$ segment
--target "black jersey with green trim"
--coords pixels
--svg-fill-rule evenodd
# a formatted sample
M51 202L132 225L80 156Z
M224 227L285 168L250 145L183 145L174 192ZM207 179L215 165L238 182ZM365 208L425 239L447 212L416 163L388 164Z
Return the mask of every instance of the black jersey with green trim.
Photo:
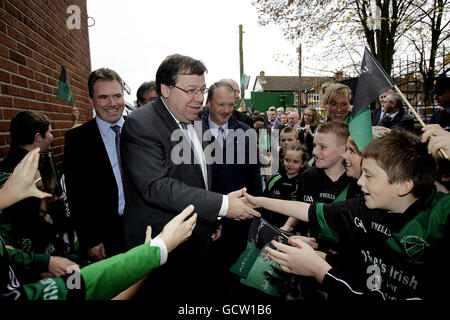
M324 170L316 167L312 167L307 169L301 174L298 188L296 198L299 201L310 203L316 202L329 203L333 202L336 198L349 184L353 179L348 177L345 172L341 175L337 181L333 182L326 174Z
M269 181L266 188L263 193L263 196L275 199L288 200L296 200L296 195L299 181L300 174L295 177L291 178L287 177L283 169L282 173L279 173L272 177ZM287 217L279 213L274 212L263 208L262 213L263 218L270 222L272 224L278 227L283 226L287 219Z
M0 236L0 300L18 300L22 294L20 290L20 284L13 270L9 264L7 250L2 238Z
M436 269L442 264L450 243L449 233L450 195L433 190L430 194L418 200L403 213L390 213L384 210L376 209L368 209L363 198L357 198L333 204L312 204L309 210L309 223L312 228L346 248L346 255L356 258L357 264L353 265L353 275L357 278L355 282L357 291L369 293L375 290L380 291L385 299L432 299L439 298L439 288L448 288L450 280L446 273L446 269Z

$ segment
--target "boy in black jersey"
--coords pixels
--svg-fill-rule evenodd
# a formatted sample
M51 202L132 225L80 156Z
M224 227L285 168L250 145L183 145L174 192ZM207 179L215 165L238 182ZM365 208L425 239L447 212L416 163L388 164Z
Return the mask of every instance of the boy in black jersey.
M299 180L299 184L296 200L310 203L317 202L331 203L335 201L340 201L346 198L338 199L339 196L350 183L351 179L346 174L346 170L341 155L345 152L347 139L349 135L348 125L341 121L329 121L318 126L317 131L314 137L314 145L313 154L315 158L315 167L309 168L303 172ZM292 231L299 221L293 218L289 218L286 223L282 228L287 231ZM302 235L309 236L309 230L305 224L300 224L297 228Z
M450 195L437 192L433 184L436 171L436 163L418 137L410 132L394 130L387 135L368 144L363 152L362 174L358 182L364 194L364 198L357 198L334 204L312 204L263 198L253 198L247 195L247 199L255 206L277 211L309 223L312 228L337 241L346 248L345 256L319 254L301 240L292 237L289 241L292 247L273 242L274 246L281 251L267 250L270 258L281 266L282 271L314 277L328 294L328 299L365 298L427 300L433 301L447 298L436 287L447 289L450 284L449 277L435 268L441 264L450 243Z

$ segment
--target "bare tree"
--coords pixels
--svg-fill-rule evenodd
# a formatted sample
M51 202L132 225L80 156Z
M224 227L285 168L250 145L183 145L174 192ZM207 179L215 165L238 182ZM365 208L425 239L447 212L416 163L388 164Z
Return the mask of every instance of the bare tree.
M440 35L448 33L448 22L437 25L437 18L441 12L441 22L444 18L443 16L446 12L448 21L448 0L284 0L252 0L253 5L257 8L259 18L258 22L263 25L274 23L281 27L286 38L294 43L302 42L305 46L310 48L322 46L326 49L321 60L330 59L350 62L346 65L342 65L342 69L360 67L355 61L360 61L363 46L367 45L387 72L391 73L395 54L399 51L403 52L408 46L411 37L418 33L414 30L422 30L424 34L429 31L431 44L435 41L437 34L433 36L433 30L439 30ZM436 23L429 22L430 27L427 32L424 25L426 18L436 22ZM425 47L430 48L435 46L425 45L428 41L425 35L423 39ZM441 45L447 36L436 42L437 46ZM429 52L435 58L437 50ZM430 2L437 3L430 6Z
M433 86L433 79L437 74L449 72L450 68L446 68L445 63L437 64L437 58L441 56L445 60L444 53L445 48L444 45L450 38L450 0L430 0L426 3L421 5L413 4L418 9L419 13L418 18L419 22L405 34L408 44L417 52L419 59L416 66L423 80L423 91L425 99L425 103L428 105L432 104L433 98L430 92Z

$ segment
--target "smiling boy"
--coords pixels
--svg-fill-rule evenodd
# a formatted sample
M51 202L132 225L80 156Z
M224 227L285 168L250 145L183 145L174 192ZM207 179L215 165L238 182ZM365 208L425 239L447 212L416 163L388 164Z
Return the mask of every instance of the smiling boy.
M277 211L309 223L311 227L344 246L346 250L346 256L327 255L324 260L305 243L295 238L289 239L292 247L273 242L274 246L281 251L268 250L269 257L279 264L283 271L314 277L327 293L330 300L372 296L384 299L421 299L434 300L443 298L434 286L439 283L439 288L448 288L449 279L435 268L442 263L442 257L450 244L449 233L450 195L436 191L433 182L436 171L436 163L418 137L408 132L393 130L391 133L370 143L363 151L362 175L358 182L364 194L364 198L357 198L330 205L298 203L262 198L248 198L253 205ZM341 270L339 260L344 260L347 268L352 265L350 269Z
M317 202L330 203L336 200L338 197L350 183L352 179L347 176L341 155L344 151L346 147L347 138L349 135L348 125L341 121L329 121L318 126L314 139L314 144L313 155L315 159L315 166L307 169L301 174L297 191L296 200L310 203ZM282 228L290 232L297 225L298 221L290 217ZM296 228L304 235L309 237L309 230L302 223Z

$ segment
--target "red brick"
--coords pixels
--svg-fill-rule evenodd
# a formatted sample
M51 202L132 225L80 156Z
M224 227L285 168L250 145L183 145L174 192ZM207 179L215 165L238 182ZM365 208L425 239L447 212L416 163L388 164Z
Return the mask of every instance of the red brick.
M15 40L19 42L25 43L25 35L22 33L18 31L14 28L10 26L7 27L7 32L10 37Z
M44 93L40 92L36 92L35 94L36 96L36 100L48 102L48 95Z
M10 73L2 70L0 70L0 82L10 83L11 81Z
M36 80L43 83L47 83L47 76L46 76L39 72L35 72L35 80Z
M30 105L30 102L27 100L19 98L14 98L13 101L13 105L15 108L24 109L29 109Z
M7 34L0 33L0 43L5 46L12 49L16 49L17 47L17 41L13 38L9 36L5 35Z
M12 99L11 97L7 97L2 95L0 95L0 107L12 107Z
M5 109L3 110L4 118L7 119L11 119L20 111L22 110L14 109Z
M0 8L0 20L3 21L8 25L14 25L14 21L15 21L14 17L5 10L2 8Z
M22 20L22 14L18 9L13 6L8 2L7 3L6 1L5 6L6 11L15 17L20 20Z
M19 66L19 74L26 77L30 79L34 79L34 71L31 69L23 66Z
M20 88L9 85L2 84L1 86L1 90L2 94L6 95L15 96L20 96Z
M33 53L32 50L20 43L19 42L17 48L20 53L26 56L31 57L32 57Z
M49 94L53 93L53 91L51 87L47 85L43 84L42 87L42 91L46 93L51 93Z
M29 87L30 89L38 91L42 91L42 86L39 82L31 80L28 81Z
M26 45L30 48L36 51L40 50L39 49L39 45L34 41L30 38L28 37L26 37L25 42Z
M39 111L44 110L44 104L42 102L30 101L30 109L37 110Z
M41 69L40 71L44 74L48 76L51 76L52 72L50 68L49 68L45 65L41 65Z
M10 59L22 65L26 65L26 60L25 56L24 56L19 53L15 51L10 50Z
M8 132L9 130L10 125L10 121L0 121L0 132Z
M27 59L27 67L28 67L33 70L35 71L40 69L40 65L39 62L35 61L34 59L28 58Z
M7 30L6 25L1 19L0 22L0 31L4 33L7 33Z
M9 54L9 52L8 48L0 44L0 56L2 56L6 58L8 58Z
M2 57L0 57L0 64L2 67L2 69L5 69L15 73L17 73L18 69L17 64L14 62L8 59L6 59Z
M22 87L24 87L28 88L28 80L26 78L19 76L13 74L12 76L11 74L11 80L12 84Z
M23 97L30 99L35 99L35 93L33 91L23 88L21 88L20 91L20 96Z

